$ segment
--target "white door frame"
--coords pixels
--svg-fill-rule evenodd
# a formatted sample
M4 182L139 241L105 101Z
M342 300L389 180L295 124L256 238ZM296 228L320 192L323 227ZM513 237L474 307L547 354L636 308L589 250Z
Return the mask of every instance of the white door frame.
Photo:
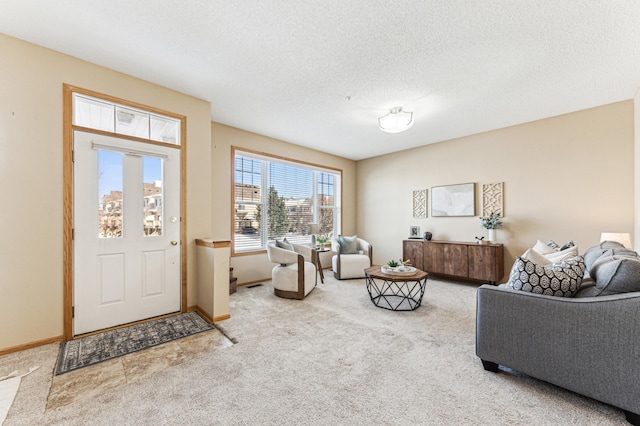
M187 225L186 214L186 117L184 116L161 110L70 85L64 83L63 91L63 224L63 340L70 340L74 338L73 325L73 276L74 272L73 239L73 132L77 130L141 142L169 147L180 150L181 161L180 188L181 210L181 235L180 239L181 251L180 261L181 265L181 305L180 312L185 313L187 309L187 270L186 229ZM90 129L73 125L73 93L79 93L111 102L132 107L137 109L175 118L181 121L181 145L176 145L159 142L108 132Z

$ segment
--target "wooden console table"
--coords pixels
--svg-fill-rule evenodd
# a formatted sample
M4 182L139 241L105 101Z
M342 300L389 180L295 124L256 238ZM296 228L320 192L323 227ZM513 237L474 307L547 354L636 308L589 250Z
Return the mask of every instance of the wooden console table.
M415 240L403 240L403 259L410 260L412 266L429 273L443 275L494 284L500 281L504 274L503 244L480 244L469 242L437 241Z

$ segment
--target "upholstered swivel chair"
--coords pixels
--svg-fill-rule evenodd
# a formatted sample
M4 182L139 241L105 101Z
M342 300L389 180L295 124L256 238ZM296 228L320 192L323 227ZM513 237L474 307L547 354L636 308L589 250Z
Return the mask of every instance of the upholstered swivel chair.
M278 264L272 268L272 280L275 295L283 298L302 299L314 289L317 283L317 277L315 264L304 259L311 260L312 252L312 248L293 244L294 251L283 248L277 247L275 243L271 242L267 244L267 252L270 262Z
M351 237L340 237L332 239L332 250L337 254L332 257L332 268L334 273L334 277L340 280L344 279L361 278L365 277L364 270L372 265L372 248L371 244L364 240L355 236Z

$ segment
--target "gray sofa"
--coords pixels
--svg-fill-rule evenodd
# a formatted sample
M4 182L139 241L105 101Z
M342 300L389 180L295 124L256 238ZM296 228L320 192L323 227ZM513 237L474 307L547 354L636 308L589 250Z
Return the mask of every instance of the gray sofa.
M612 405L624 410L627 420L634 425L640 425L640 258L636 253L613 243L606 242L590 248L585 252L584 261L587 273L576 297L559 297L516 290L506 285L499 286L483 285L477 290L476 352L486 370L497 372L500 365L519 371L533 377Z

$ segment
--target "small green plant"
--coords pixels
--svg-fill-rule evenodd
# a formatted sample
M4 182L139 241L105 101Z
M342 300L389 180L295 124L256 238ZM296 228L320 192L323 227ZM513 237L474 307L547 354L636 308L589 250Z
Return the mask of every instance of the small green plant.
M390 260L388 263L388 266L394 268L392 267L397 267L401 265L397 262L399 261L394 260Z
M329 238L324 237L319 235L319 236L316 237L316 243L323 245L329 243Z
M501 227L502 223L500 220L500 215L496 213L490 213L490 215L486 217L480 217L481 222L481 226L485 229L497 229Z

